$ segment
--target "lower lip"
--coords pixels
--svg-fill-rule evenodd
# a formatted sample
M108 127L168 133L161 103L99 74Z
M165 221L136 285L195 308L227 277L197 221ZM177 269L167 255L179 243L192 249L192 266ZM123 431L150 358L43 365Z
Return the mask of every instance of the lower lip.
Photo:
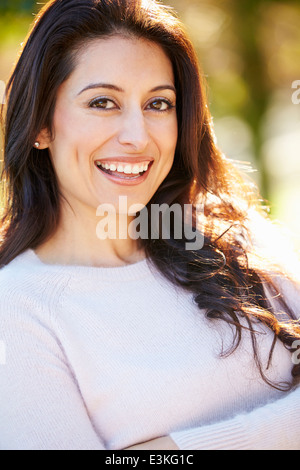
M132 186L138 185L142 183L146 180L148 176L153 163L154 162L151 162L148 168L148 170L138 177L136 178L129 178L127 179L113 175L107 173L103 171L95 164L96 167L99 172L105 177L114 183L115 183L119 185ZM124 172L119 174L124 175Z

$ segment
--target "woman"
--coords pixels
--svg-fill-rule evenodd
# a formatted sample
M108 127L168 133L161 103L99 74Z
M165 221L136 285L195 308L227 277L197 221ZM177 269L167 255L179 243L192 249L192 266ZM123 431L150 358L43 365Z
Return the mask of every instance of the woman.
M154 1L110 0L53 0L41 9L7 87L4 170L6 199L1 250L1 338L6 349L6 361L0 368L0 448L10 449L300 449L300 395L297 386L300 373L297 358L297 341L300 337L297 284L280 268L259 256L251 230L251 213L260 213L257 194L216 147L195 52L178 19L165 7ZM181 218L175 216L165 237L163 221L150 209L163 205L192 209ZM178 225L202 235L202 246L186 246L191 239L185 230L178 236ZM144 226L143 236L138 236L137 221Z

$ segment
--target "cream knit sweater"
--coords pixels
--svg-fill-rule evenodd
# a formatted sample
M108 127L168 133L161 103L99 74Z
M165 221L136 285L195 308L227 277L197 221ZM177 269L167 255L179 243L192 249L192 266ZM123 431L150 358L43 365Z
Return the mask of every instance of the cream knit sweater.
M116 450L160 436L170 435L180 449L245 449L293 450L300 449L300 388L288 394L271 388L263 382L254 363L250 335L244 331L241 346L230 357L220 358L220 352L232 343L232 329L222 321L209 321L193 302L192 296L163 279L145 260L125 267L107 268L52 266L42 263L33 251L29 249L0 271L0 440L0 449ZM278 341L267 376L277 381L289 380L292 367L291 355ZM262 326L257 326L260 352L266 363L272 339L271 333Z

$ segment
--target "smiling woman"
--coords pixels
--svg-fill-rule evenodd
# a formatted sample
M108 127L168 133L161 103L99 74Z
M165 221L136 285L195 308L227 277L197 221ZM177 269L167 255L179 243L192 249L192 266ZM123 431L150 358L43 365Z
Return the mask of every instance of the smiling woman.
M281 266L259 253L256 233L261 223L271 226L260 206L259 195L217 148L196 53L181 24L170 9L153 0L52 0L41 10L29 34L6 90L7 104L3 111L5 145L3 181L6 198L0 253L0 341L5 350L5 362L0 368L0 449L103 449L300 449L299 365L293 359L300 339L299 312L299 285ZM110 205L118 215L119 231L110 237L98 237L99 215ZM131 237L129 227L144 214L149 225L149 237ZM174 210L168 237L164 236L164 216L155 220L156 206ZM176 231L187 226L204 240L200 248L186 249L187 230ZM135 212L121 209L120 200L139 208ZM191 208L189 221L180 217L187 207Z
M68 204L63 206L68 213L71 207L79 215L85 227L87 222L83 220L94 220L96 209L101 202L111 203L117 206L120 194L127 196L130 205L137 203L145 206L157 190L172 168L177 141L176 95L172 63L161 48L153 42L134 38L123 33L106 39L93 39L77 54L76 67L74 71L58 90L53 122L54 140L48 133L47 129L43 129L37 139L40 143L40 149L48 148L52 157L52 161L64 199ZM104 252L101 243L98 249L102 251L101 264L109 252L107 246Z

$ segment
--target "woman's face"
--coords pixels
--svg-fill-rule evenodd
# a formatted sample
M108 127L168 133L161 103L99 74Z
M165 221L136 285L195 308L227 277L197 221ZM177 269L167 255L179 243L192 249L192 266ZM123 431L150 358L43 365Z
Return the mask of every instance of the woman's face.
M53 124L54 138L48 145L62 195L66 198L74 211L82 208L94 211L101 203L109 203L118 208L120 196L127 196L128 208L133 204L146 205L170 171L173 163L178 134L177 130L176 97L172 64L162 49L154 43L139 39L116 36L111 38L95 40L78 54L76 68L67 81L62 84L58 92Z

